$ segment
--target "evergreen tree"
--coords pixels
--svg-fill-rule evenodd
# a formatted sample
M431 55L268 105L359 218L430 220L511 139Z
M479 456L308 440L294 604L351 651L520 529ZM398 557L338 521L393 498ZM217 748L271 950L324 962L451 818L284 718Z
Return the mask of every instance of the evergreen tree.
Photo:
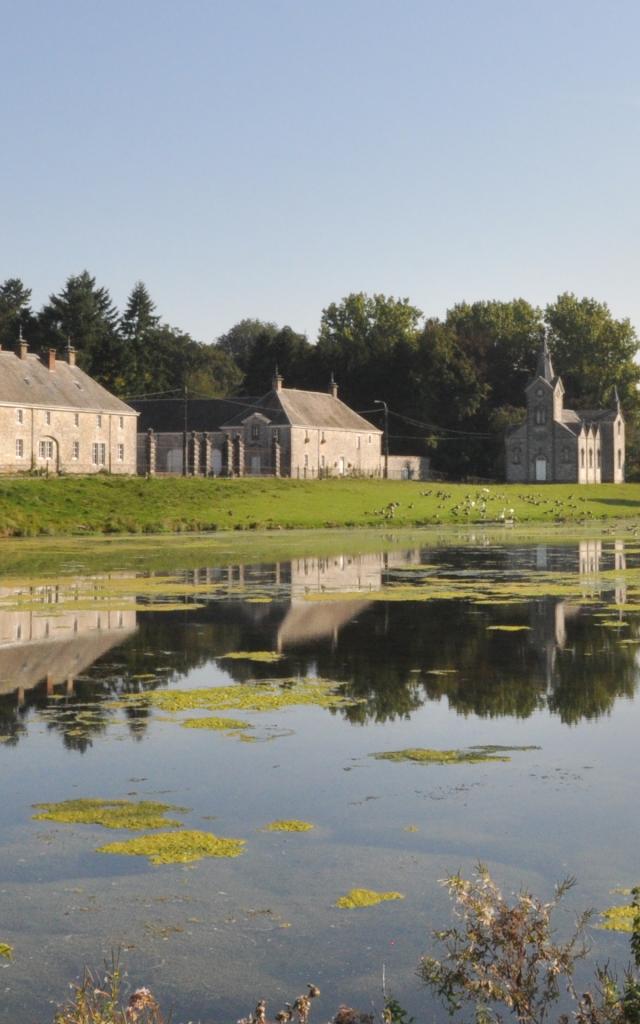
M31 289L27 289L19 278L8 278L0 286L0 345L5 348L11 349L15 347L21 329L24 336L29 338L33 317L30 305Z
M86 371L106 386L121 392L125 381L123 370L122 347L118 331L118 314L107 289L96 285L95 279L86 270L76 276L70 276L61 292L51 296L39 315L39 322L48 346L64 349L69 342L78 349L79 362Z
M134 393L143 392L154 389L155 354L158 346L160 333L159 325L160 319L155 312L156 306L143 282L138 281L134 286L128 298L124 313L120 321L120 333L123 343L124 374L128 390Z

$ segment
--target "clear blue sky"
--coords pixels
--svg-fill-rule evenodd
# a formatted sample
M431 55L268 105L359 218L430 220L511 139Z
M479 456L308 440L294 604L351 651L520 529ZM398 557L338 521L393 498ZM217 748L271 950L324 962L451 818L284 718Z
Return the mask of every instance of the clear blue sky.
M639 222L640 218L640 2L634 0L141 0L0 0L2 39L0 66L0 279L19 275L32 290L36 309L73 274L88 268L121 306L136 279L145 280L165 320L208 342L245 316L288 323L314 338L322 308L354 290L407 296L429 315L441 315L454 301L521 296L542 305L566 289L601 299L640 328Z

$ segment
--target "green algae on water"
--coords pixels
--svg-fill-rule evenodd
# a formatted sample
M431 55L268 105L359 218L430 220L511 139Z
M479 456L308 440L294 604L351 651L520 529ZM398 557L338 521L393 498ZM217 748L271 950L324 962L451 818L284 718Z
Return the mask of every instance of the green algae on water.
M495 625L490 625L486 627L488 631L513 632L529 631L531 627L524 625L505 625L497 624Z
M601 915L603 920L599 927L605 930L611 930L621 932L632 932L635 918L638 913L637 908L631 905L624 905L620 906L613 906L602 911Z
M241 730L251 728L251 724L243 720L214 716L195 719L192 718L184 720L181 724L185 728L222 731L229 730Z
M236 857L242 855L246 840L229 838L220 838L211 833L194 830L184 830L176 832L168 832L139 837L127 841L110 843L98 848L97 852L133 856L145 856L154 864L187 863L194 862L206 857Z
M34 820L47 820L68 823L97 824L110 829L142 830L163 828L167 826L181 826L181 821L165 818L166 813L170 811L185 812L186 808L178 807L168 804L152 801L109 800L89 798L78 798L55 803L41 803L32 805L41 812L34 815Z
M281 653L272 651L236 651L220 656L220 660L246 660L263 663L272 663L281 660L283 656Z
M298 833L312 830L316 827L311 823L305 821L293 819L288 820L283 819L281 820L276 820L264 826L262 831L281 832L294 832Z
M370 755L379 760L386 760L398 762L411 762L423 764L437 764L441 765L462 764L473 764L485 762L508 762L512 759L506 755L506 751L540 749L533 747L505 747L493 745L471 747L467 750L419 748L409 748L395 751L377 752Z
M396 891L382 892L361 888L354 888L345 895L337 900L335 906L339 908L348 909L353 909L373 906L383 902L404 899L404 895Z
M164 711L174 712L198 710L215 711L235 710L252 711L271 711L293 706L312 705L328 708L352 705L358 702L336 693L338 683L323 680L271 679L260 683L236 684L225 686L179 691L154 691L138 694L122 696L116 706L131 703L153 705Z
M13 948L9 944L5 943L0 943L0 957L9 960L11 960L13 956Z

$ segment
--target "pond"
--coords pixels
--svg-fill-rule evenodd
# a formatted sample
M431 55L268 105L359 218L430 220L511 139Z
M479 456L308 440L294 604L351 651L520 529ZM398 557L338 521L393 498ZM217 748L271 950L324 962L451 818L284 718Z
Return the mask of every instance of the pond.
M67 548L53 575L39 554L36 572L5 572L0 590L0 937L14 948L13 962L0 961L0 1022L47 1023L86 963L97 968L118 948L133 986L148 984L178 1021L235 1021L264 996L273 1012L313 982L323 990L319 1015L326 1020L339 1003L380 1008L383 964L388 991L422 1019L435 1009L414 973L431 931L450 923L450 904L438 880L484 861L507 893L525 885L544 897L568 874L578 877L559 928L569 928L573 911L621 902L611 891L640 883L639 756L640 547L629 529L625 536L520 540L515 533L308 537L286 558L286 541L245 543L241 553L162 540L162 560L119 549L104 568L86 560L82 544ZM593 959L628 961L628 936L592 927ZM353 909L345 897L356 888L396 897ZM142 854L126 844L144 839Z

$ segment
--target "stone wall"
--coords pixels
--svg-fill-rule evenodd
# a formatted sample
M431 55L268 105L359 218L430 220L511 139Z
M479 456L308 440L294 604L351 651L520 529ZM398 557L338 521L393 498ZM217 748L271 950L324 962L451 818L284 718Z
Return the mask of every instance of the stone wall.
M388 459L388 479L402 479L425 480L429 480L430 460L426 457L407 455L390 455ZM385 458L382 454L381 459L382 472L384 476Z
M0 404L0 473L15 473L37 471L53 473L88 474L105 471L117 474L134 474L136 470L136 441L137 415L133 413L118 414L80 410L30 407Z

